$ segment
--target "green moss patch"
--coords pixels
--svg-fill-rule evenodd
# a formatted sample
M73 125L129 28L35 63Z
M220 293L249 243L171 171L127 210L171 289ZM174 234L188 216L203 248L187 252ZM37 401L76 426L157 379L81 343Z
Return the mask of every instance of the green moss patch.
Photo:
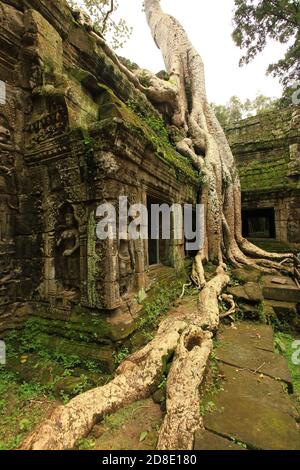
M191 181L195 184L199 184L199 176L197 172L193 167L189 160L178 153L169 141L168 133L163 120L158 114L152 116L145 111L145 115L137 102L131 100L126 104L117 97L111 89L103 85L98 85L102 92L100 96L100 120L105 122L107 126L111 124L113 118L117 118L123 122L125 126L129 127L131 131L141 137L145 138L151 145L155 153L156 157L175 170L178 177L184 177Z
M243 190L270 189L274 190L275 189L295 186L296 184L287 178L289 159L287 157L278 159L275 161L265 162L256 160L244 166L239 166L239 171L242 189Z
M25 437L44 419L49 415L56 405L52 396L46 393L44 388L40 384L19 383L16 377L13 373L9 372L2 366L0 369L0 450L10 450L18 448Z

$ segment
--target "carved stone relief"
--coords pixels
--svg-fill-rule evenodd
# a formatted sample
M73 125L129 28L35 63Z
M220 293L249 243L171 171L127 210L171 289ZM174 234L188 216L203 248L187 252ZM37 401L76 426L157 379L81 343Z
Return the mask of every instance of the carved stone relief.
M61 209L61 215L62 223L57 234L55 254L55 272L56 280L62 285L65 290L66 295L76 297L80 287L80 243L78 225L74 215L74 212L71 206L67 205Z

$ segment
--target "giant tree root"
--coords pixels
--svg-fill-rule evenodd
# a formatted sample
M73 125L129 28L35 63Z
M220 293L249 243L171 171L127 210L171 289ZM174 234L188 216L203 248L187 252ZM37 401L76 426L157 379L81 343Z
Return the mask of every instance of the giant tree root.
M160 435L159 444L163 449L174 449L177 445L183 449L190 449L193 441L193 433L201 424L199 416L199 401L198 388L202 380L207 361L212 347L211 333L203 330L201 326L207 329L215 329L218 324L218 297L229 279L222 266L214 277L200 293L200 303L206 311L198 311L178 317L169 317L162 322L154 339L142 349L129 357L118 367L116 377L106 385L89 391L79 395L73 399L65 406L58 407L49 419L36 429L22 445L22 449L43 450L53 450L72 449L79 438L86 436L91 430L93 426L107 415L130 403L150 396L157 386L165 370L166 361L176 352L175 359L168 377L168 388L167 415Z
M204 374L209 356L212 350L212 334L204 331L197 327L192 326L183 333L178 344L175 357L168 376L167 385L167 413L160 431L158 444L157 448L161 450L192 450L194 441L194 432L203 426L199 408L200 401L199 390Z
M79 395L73 399L65 406L58 407L49 419L30 436L24 443L22 449L41 450L46 449L55 450L70 449L74 447L76 440L88 434L92 427L106 415L111 413L122 407L140 399L148 397L158 383L164 371L164 366L168 357L175 351L181 334L188 324L182 320L173 322L168 319L162 323L154 340L145 347L125 360L118 369L116 377L105 386L99 387Z

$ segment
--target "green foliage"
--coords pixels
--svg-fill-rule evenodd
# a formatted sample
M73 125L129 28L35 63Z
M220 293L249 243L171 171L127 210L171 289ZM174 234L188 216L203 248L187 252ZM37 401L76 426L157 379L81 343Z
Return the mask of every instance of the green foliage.
M142 72L139 76L139 80L142 85L147 88L150 87L150 79L147 75L146 73Z
M264 308L263 303L260 303L258 307L258 316L259 322L263 324L267 324L267 320Z
M114 359L115 365L118 366L129 356L130 352L128 348L127 347L123 347L120 351L116 352L115 351L113 355Z
M80 366L84 366L89 372L101 373L99 365L92 360L84 361L76 354L66 354L60 351L51 350L45 349L43 342L40 340L41 326L38 318L30 318L25 324L20 333L14 330L9 333L6 338L7 350L8 357L19 357L17 356L33 353L41 359L40 364L42 364L46 367L53 362L61 366L64 370L64 376L68 376L73 369ZM102 320L95 319L95 322L100 321Z
M88 371L92 373L98 373L102 371L99 369L99 365L92 360L87 360L89 361L85 361L85 366Z
M169 81L170 79L170 75L164 70L162 70L155 75L162 80Z
M294 364L292 358L295 350L292 346L295 341L300 339L299 334L297 338L294 334L285 332L281 332L277 331L275 334L275 346L276 352L285 356L288 362L289 367L292 377L293 384L294 390L300 399L300 365Z
M38 339L38 334L40 333L40 329L38 323L33 319L29 319L25 324L25 326L21 333L14 330L9 333L6 338L7 346L7 353L13 355L18 350L19 353L36 352L42 348Z
M260 94L253 100L248 99L242 102L237 96L232 96L226 105L220 105L212 104L212 107L219 121L223 128L227 128L241 120L247 118L251 116L256 115L263 113L272 111L277 109L281 106L279 100L265 96Z
M167 312L172 301L174 301L178 296L180 292L180 286L174 285L168 286L170 287L165 286L161 287L158 292L154 295L152 299L148 300L148 298L144 303L143 314L140 318L138 323L139 325L139 329L149 328L153 328L157 327L162 315Z
M277 101L277 108L280 109L284 109L289 107L294 106L294 96L298 100L300 96L300 95L299 91L297 91L299 88L298 84L300 83L296 82L293 86L289 86L285 87L282 96Z
M110 93L111 95L111 99L114 100L118 107L118 111L122 113L122 118L131 131L137 133L151 142L157 158L161 160L170 167L175 170L178 178L184 178L185 181L187 176L189 181L193 181L199 188L201 185L201 181L199 177L199 173L195 170L189 160L185 157L178 153L170 141L169 134L163 119L158 113L151 113L147 110L142 108L141 103L131 99L126 102L127 106Z
M85 374L81 374L80 378L80 382L75 386L73 390L75 396L82 393L88 389L90 384L89 385L89 380L87 376Z
M200 415L203 416L209 413L211 413L216 410L216 406L214 402L212 401L207 401L205 402L201 402L200 405Z
M46 396L46 391L44 387L39 384L33 384L25 383L19 384L17 380L17 376L3 367L0 367L0 394L1 398L0 403L0 450L17 449L24 438L40 421L44 416L44 406L47 410L52 399L51 395Z
M85 362L75 354L66 354L53 350L45 350L40 340L41 334L39 319L33 318L28 320L22 330L10 332L5 338L7 347L8 363L6 367L0 367L0 450L17 448L29 432L48 414L51 403L57 396L65 405L74 396L81 393L102 382L103 377L98 364L91 360ZM8 371L8 366L17 372ZM70 383L68 383L67 377L70 377ZM83 373L82 368L88 372Z
M95 446L95 441L92 440L87 438L82 438L78 440L77 439L76 446L79 450L90 450L94 448Z
M167 377L165 373L162 377L160 382L157 388L159 389L163 389L166 388L167 381Z
M109 41L113 49L122 48L130 37L132 33L132 28L128 26L124 19L117 19L115 14L119 6L117 0L67 0L69 4L75 11L82 10L87 16L86 21L88 25L91 21L95 29ZM75 14L75 18L80 16Z
M217 359L215 354L213 350L210 356L209 367L209 372L207 375L206 383L204 384L204 388L201 393L200 408L199 406L200 415L203 416L216 410L216 406L213 400L215 395L222 389L222 381L220 380Z
M233 38L237 46L246 51L240 62L241 65L249 63L252 59L266 47L269 39L273 39L283 44L287 44L287 51L284 57L275 64L270 64L268 68L268 72L280 78L281 82L286 86L293 84L299 79L300 73L300 4L299 0L235 0L234 23L234 27Z
M127 105L136 115L140 117L155 134L154 138L156 139L156 144L163 144L168 146L172 145L170 143L169 134L164 121L163 117L156 115L151 115L143 113L140 109L139 105L133 100L128 100Z
M120 56L118 57L121 63L126 66L129 70L134 71L138 69L140 67L137 64L124 57Z
M278 333L282 333L290 334L291 330L291 325L289 319L281 319L279 320L277 316L270 316L268 319L269 324L271 324L276 334ZM277 339L276 339L275 342L279 340Z
M236 122L240 121L243 117L243 104L237 96L233 96L226 105L220 105L212 104L212 107L216 115L216 116L223 128L225 128Z
M157 144L161 144L170 145L169 135L164 122L163 118L160 117L148 116L144 118L144 120L149 127L154 131L156 138L155 136L156 142Z
M235 444L239 446L244 449L247 449L247 445L244 443L240 441L233 437L230 437L230 440Z

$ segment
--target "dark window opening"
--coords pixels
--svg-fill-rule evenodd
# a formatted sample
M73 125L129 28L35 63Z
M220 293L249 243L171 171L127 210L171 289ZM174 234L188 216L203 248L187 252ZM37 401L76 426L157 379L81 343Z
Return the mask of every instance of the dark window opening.
M170 240L162 239L162 214L160 214L159 221L159 239L152 239L151 236L152 219L151 212L151 206L154 204L162 205L164 203L157 199L147 197L148 223L148 257L150 266L158 264L162 264L169 265L169 250Z
M185 232L185 253L186 257L194 258L198 253L198 250L191 250L187 249L187 244L190 243L196 242L196 235L195 237L192 241L191 239L188 240ZM196 233L197 225L196 213L196 209L194 208L193 207L192 214L192 230L195 234Z
M274 208L267 209L247 209L243 210L242 215L243 236L250 238L276 238L275 221L275 217Z

